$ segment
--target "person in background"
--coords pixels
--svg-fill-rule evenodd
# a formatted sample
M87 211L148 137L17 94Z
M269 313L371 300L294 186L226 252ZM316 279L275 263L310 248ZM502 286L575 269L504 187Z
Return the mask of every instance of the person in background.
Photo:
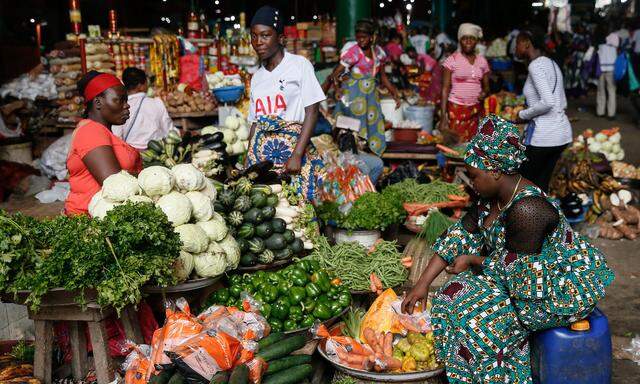
M417 49L414 47L410 47L406 49L406 54L413 60L414 60L423 72L431 72L438 64L436 60L429 55L425 53L422 54L417 52Z
M385 45L384 50L389 59L393 62L397 62L400 58L404 51L402 44L402 37L393 29L389 37L389 42Z
M523 89L524 96L528 107L519 112L519 120L528 123L525 136L526 154L527 159L519 172L546 193L554 169L568 143L572 142L572 128L565 111L567 103L562 72L558 64L543 54L544 42L544 34L540 31L521 31L517 39L516 50L517 55L528 63L528 76Z
M341 85L340 93L344 96L338 98L334 114L349 116L360 120L360 130L359 135L367 140L369 149L375 156L380 156L386 148L385 130L378 89L377 75L381 83L389 92L396 102L396 107L400 108L400 99L398 91L390 82L383 68L386 58L385 52L374 42L375 26L370 20L361 20L356 23L356 43L341 52L340 63L326 80L323 86L325 93L332 87ZM341 78L346 69L348 69L347 78L341 82Z
M620 41L619 46L622 48L626 48L629 46L630 42L631 35L629 30L627 21L623 21L621 25L620 29L614 32L618 35Z
M108 177L123 170L135 175L143 168L139 152L111 132L112 126L124 124L130 116L127 94L124 86L118 78L110 74L90 71L78 81L78 90L85 100L85 118L79 122L74 130L67 159L67 167L69 174L70 192L65 202L65 215L87 214L90 200L101 188L103 181Z
M417 302L425 302L434 279L444 271L453 275L432 298L431 317L438 360L444 362L449 383L532 383L529 341L531 333L545 329L567 326L588 316L605 294L605 290L614 280L614 274L607 264L605 255L571 227L556 202L517 171L526 157L517 126L491 114L482 120L480 129L467 148L464 161L474 189L480 197L471 207L466 215L442 234L432 247L434 254L415 286L402 301L402 312L413 313Z
M570 96L577 97L582 97L586 96L588 88L587 85L587 77L583 73L584 70L585 54L591 44L588 37L585 32L585 29L582 23L578 23L575 28L575 32L571 44L571 52L567 61L564 66L565 80L565 87Z
M414 34L410 36L409 40L411 44L415 49L419 56L427 53L430 47L429 46L430 38L427 36L424 28L418 28L413 30Z
M464 23L459 26L458 37L461 49L448 57L443 64L444 68L441 105L441 119L439 128L441 132L450 131L456 135L461 143L469 140L476 134L478 123L482 110L482 102L489 92L489 64L484 57L476 55L475 51L477 42L482 36L482 30L479 26L468 23Z
M455 42L443 31L441 31L435 27L434 32L436 35L435 39L435 43L434 58L440 62L442 62L443 57L444 58L447 51L451 46L455 46Z
M630 42L633 48L633 56L637 58L638 57L640 57L640 21L636 20L635 24L635 28L632 35Z
M122 77L128 96L128 102L130 107L131 115L125 124L112 126L112 130L115 135L122 139L137 150L142 151L147 148L147 143L151 140L158 140L164 138L174 126L173 122L163 102L160 98L147 97L147 76L143 70L133 67L124 69Z
M620 44L620 39L617 33L611 33L606 37L605 41L598 46L598 55L601 75L598 79L596 106L596 113L598 117L604 117L606 113L610 120L614 120L616 112L616 83L614 77L614 68L618 53L617 51Z
M257 10L251 21L251 43L259 58L261 65L252 78L248 120L251 124L248 152L245 167L268 160L273 162L275 170L291 174L292 183L308 201L314 201L316 197L317 187L322 181L323 164L310 140L317 122L319 105L326 97L316 77L312 64L305 57L288 53L284 47L284 17L280 11L270 6L263 6Z

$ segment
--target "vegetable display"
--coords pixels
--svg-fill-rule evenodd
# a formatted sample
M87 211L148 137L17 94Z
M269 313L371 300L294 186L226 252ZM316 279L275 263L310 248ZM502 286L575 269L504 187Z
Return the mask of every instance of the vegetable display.
M191 164L177 164L171 169L160 166L153 166L143 169L137 179L124 171L108 177L103 184L103 189L94 196L89 206L89 214L96 218L102 218L112 209L126 201L136 198L155 203L166 216L168 220L174 227L182 244L180 260L176 262L176 274L179 282L186 280L193 272L200 277L216 277L228 270L236 268L240 261L240 248L226 226L225 219L213 210L218 194L212 182L200 171ZM108 191L111 198L105 197ZM140 195L145 192L148 196Z
M274 332L295 330L312 326L316 320L325 321L340 314L351 305L351 295L347 287L322 268L318 262L313 260L304 259L277 272L269 272L259 271L252 274L238 275L233 275L229 277L230 286L214 292L209 299L209 303L230 306L241 306L244 292L261 304L261 311L271 326Z
M386 187L383 193L388 195L397 197L396 201L429 204L446 202L452 199L467 197L462 185L458 184L447 183L440 180L435 180L430 183L422 184L418 183L415 179L406 179L398 183Z
M445 215L436 208L429 210L422 226L422 231L418 233L417 238L424 239L429 246L433 245L438 238L455 222Z
M119 311L127 305L139 303L142 297L140 288L146 284L165 286L175 284L176 278L173 266L180 254L180 238L162 211L149 203L125 203L110 210L102 219L94 220L84 216L62 216L41 221L18 214L14 215L0 214L0 229L2 258L0 258L0 292L14 294L22 290L30 291L25 303L36 312L41 304L42 296L52 289L57 288L78 292L77 301L84 302L84 290L93 289L97 290L97 303L104 306L112 306Z
M250 133L249 123L241 117L235 116L229 116L224 120L224 125L220 127L210 126L204 127L201 131L203 135L222 133L223 141L226 145L226 153L230 155L240 155L246 152L249 144L248 141Z
M371 275L374 274L381 281L383 288L396 287L405 282L409 273L403 263L402 254L398 252L396 242L380 241L370 250L357 243L342 243L331 246L324 237L320 237L310 258L319 262L320 266L325 269L339 275L344 285L355 291L365 291L371 288Z
M220 174L223 170L222 164L227 160L227 146L223 141L223 135L210 133L199 136L195 136L188 132L182 136L175 130L171 130L166 137L160 140L150 140L147 145L147 149L140 153L145 167L158 166L172 167L181 163L191 163L206 176L211 177Z
M246 177L242 177L230 183L219 192L216 210L225 216L235 235L241 254L240 265L244 267L250 267L260 264L270 264L278 260L287 260L302 253L305 248L312 248L312 244L308 239L303 223L299 219L306 210L297 206L291 206L283 194L283 186L278 184L269 186L263 185L255 185ZM312 220L308 217L313 215L313 211L304 215L305 220Z
M175 90L167 92L160 90L159 95L167 107L167 111L171 114L177 114L181 113L185 114L203 112L213 112L216 107L216 99L208 92L199 92L191 89L183 84L180 84Z
M581 149L585 148L585 143L588 150L593 153L602 153L608 161L621 161L625 158L625 153L620 144L622 136L619 131L619 128L615 127L616 128L606 129L594 134L593 130L586 130L583 134L578 136L574 142L572 147L575 149Z

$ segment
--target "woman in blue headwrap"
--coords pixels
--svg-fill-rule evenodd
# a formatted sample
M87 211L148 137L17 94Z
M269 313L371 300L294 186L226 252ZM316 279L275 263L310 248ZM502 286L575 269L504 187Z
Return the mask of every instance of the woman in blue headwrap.
M312 64L304 57L286 52L284 48L283 21L285 17L276 9L269 6L262 6L256 13L251 22L251 43L261 62L261 66L253 76L251 82L250 104L248 120L252 123L250 135L247 162L249 166L262 161L269 160L273 162L275 169L292 175L292 181L309 201L313 201L317 190L316 186L321 182L322 163L310 141L317 119L319 103L326 98L315 75Z
M481 120L479 132L467 147L465 162L474 187L480 199L465 216L440 237L434 246L435 254L415 286L403 302L403 311L412 312L417 302L426 298L431 282L444 270L455 275L436 294L433 300L432 319L438 360L445 363L449 383L531 383L528 338L531 332L566 325L586 317L604 296L605 290L614 277L602 254L571 228L558 206L537 187L516 172L525 158L525 147L520 143L518 130L514 125L492 114Z

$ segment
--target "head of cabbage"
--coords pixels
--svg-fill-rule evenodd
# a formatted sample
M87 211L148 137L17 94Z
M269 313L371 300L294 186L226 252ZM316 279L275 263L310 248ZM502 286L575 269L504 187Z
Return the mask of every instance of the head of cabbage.
M231 234L227 234L227 236L221 241L218 244L224 251L226 259L228 270L231 270L237 268L240 260L241 255L240 248L238 244Z
M152 166L142 170L138 176L138 181L139 185L147 196L153 197L168 194L173 189L175 182L172 172L168 168L161 166Z
M211 246L204 252L194 255L194 266L196 274L201 277L215 277L221 275L226 271L227 265L225 253L220 246L215 243L210 243L214 246Z
M208 221L211 217L213 213L213 204L211 200L204 194L200 192L196 191L189 191L185 195L190 201L192 205L192 214L193 218L197 221Z
M103 219L110 210L120 204L103 198L102 193L102 189L94 195L89 203L88 208L88 213L92 218Z
M131 175L127 171L123 170L115 174L112 174L103 181L102 190L102 197L114 202L122 202L131 196L140 194L141 190L138 184L137 178Z
M176 191L175 191L161 197L157 200L156 204L167 216L169 220L175 227L186 223L191 219L192 206L191 201L184 195Z
M181 250L179 256L174 263L174 273L178 281L181 282L187 280L191 274L194 268L194 256L186 251Z
M228 232L228 228L224 220L218 215L222 220L212 218L212 219L208 221L200 222L196 223L207 235L210 241L215 242L220 241L224 239Z
M182 250L192 253L199 253L204 252L207 248L209 244L209 239L206 233L198 226L194 224L184 224L175 228L175 231L179 234L182 245Z
M197 191L203 189L205 186L205 177L203 173L190 163L188 163L175 165L171 170L175 179L175 184L178 189L186 191Z

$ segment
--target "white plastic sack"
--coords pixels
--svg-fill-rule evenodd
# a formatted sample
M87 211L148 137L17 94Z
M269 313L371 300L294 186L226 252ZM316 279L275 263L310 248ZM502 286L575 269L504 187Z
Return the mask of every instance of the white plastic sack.
M42 203L45 204L51 203L57 201L65 201L70 191L70 186L68 182L56 182L52 189L40 192L34 196Z
M56 178L59 180L63 180L67 178L67 172L66 162L73 134L68 134L58 139L54 142L44 151L40 160L39 167L43 174L50 178Z

